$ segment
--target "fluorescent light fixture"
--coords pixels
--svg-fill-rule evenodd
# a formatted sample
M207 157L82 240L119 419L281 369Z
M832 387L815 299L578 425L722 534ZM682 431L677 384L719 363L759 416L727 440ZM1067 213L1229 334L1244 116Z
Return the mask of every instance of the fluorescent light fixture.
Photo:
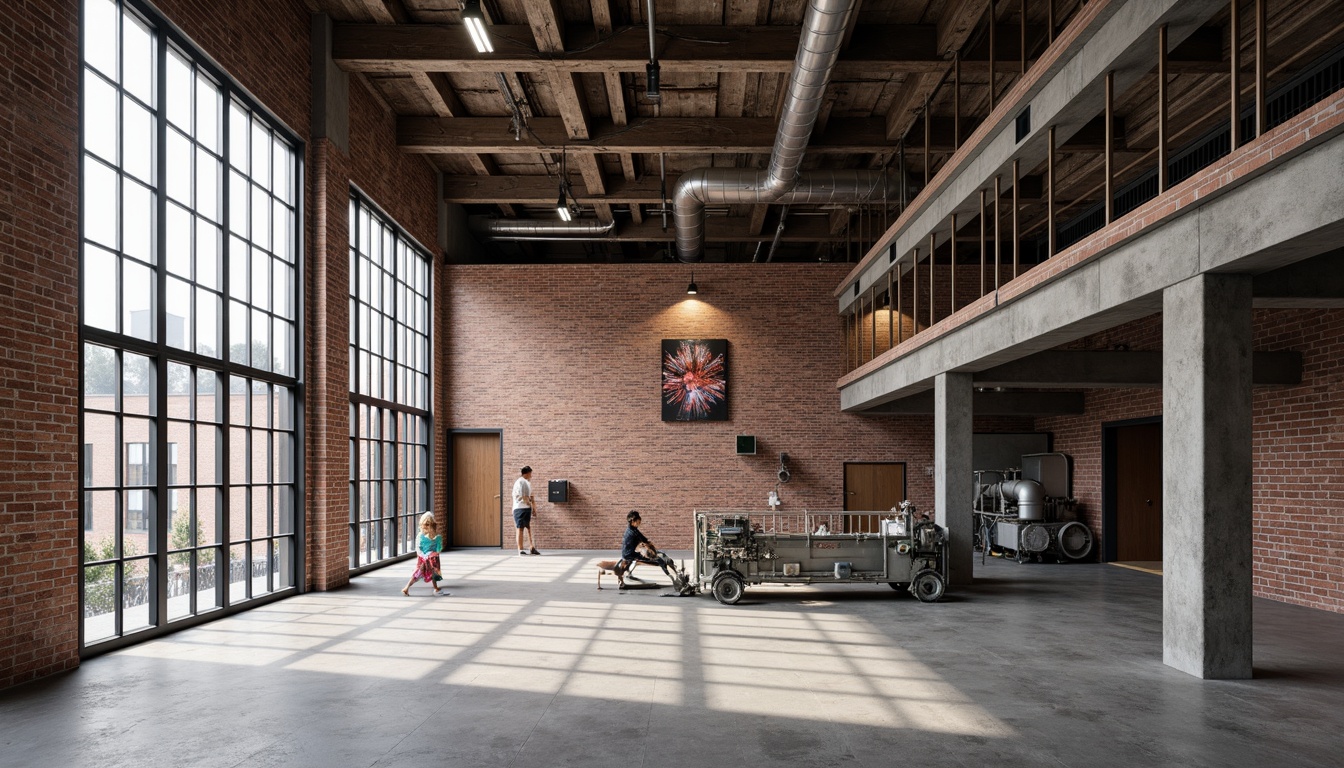
M556 210L561 220L567 222L572 221L573 217L573 213L568 203L563 184L560 189Z
M487 31L484 17L479 0L465 0L462 13L463 21L470 35L474 45L478 53L493 53L494 50Z

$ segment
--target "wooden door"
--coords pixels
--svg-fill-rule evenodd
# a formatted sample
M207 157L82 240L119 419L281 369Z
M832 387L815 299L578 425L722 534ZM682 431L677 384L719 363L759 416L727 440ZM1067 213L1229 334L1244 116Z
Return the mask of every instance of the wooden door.
M502 492L501 437L500 433L476 433L456 432L451 435L452 479L451 529L453 546L502 546Z
M1116 558L1120 561L1162 561L1162 433L1160 423L1116 428Z
M844 470L845 511L885 511L898 506L905 498L905 463L845 463ZM877 532L879 516L871 515L857 518L849 518L848 532Z

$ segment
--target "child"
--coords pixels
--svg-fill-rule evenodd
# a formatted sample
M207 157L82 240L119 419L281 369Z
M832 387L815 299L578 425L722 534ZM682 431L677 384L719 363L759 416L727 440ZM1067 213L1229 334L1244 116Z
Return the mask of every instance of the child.
M639 511L631 510L627 516L628 526L624 534L622 548L622 558L613 570L617 576L620 587L625 588L624 576L636 563L643 562L657 565L677 583L677 578L667 569L672 560L660 554L648 539L638 530L642 521Z
M438 534L436 521L432 512L426 512L419 518L420 533L418 540L416 568L407 584L401 591L405 595L409 595L409 590L418 577L427 582L433 582L435 595L443 595L439 583L442 579L439 554L442 550L442 538Z

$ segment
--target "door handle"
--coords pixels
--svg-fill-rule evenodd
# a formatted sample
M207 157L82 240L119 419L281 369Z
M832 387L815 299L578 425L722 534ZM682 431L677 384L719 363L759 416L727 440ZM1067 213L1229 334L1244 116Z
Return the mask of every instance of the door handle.
M1148 506L1152 506L1153 503L1151 499L1147 499L1146 502L1146 503Z
M497 494L498 495L494 495L493 498L501 498L501 495Z

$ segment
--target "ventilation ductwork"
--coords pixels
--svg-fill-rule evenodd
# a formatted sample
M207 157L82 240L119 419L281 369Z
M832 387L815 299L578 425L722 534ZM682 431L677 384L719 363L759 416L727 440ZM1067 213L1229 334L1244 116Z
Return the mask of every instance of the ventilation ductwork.
M531 240L592 239L602 237L613 231L615 225L615 221L604 223L588 220L579 220L567 222L557 221L492 219L484 217L471 217L468 221L468 228L495 241Z
M864 202L886 190L885 172L860 170L812 171L800 176L799 169L817 119L827 85L839 53L850 15L854 12L858 0L809 0L803 23L803 29L768 167L764 170L701 168L683 174L676 184L672 201L678 257L682 262L697 262L703 258L704 212L706 204L815 204Z

